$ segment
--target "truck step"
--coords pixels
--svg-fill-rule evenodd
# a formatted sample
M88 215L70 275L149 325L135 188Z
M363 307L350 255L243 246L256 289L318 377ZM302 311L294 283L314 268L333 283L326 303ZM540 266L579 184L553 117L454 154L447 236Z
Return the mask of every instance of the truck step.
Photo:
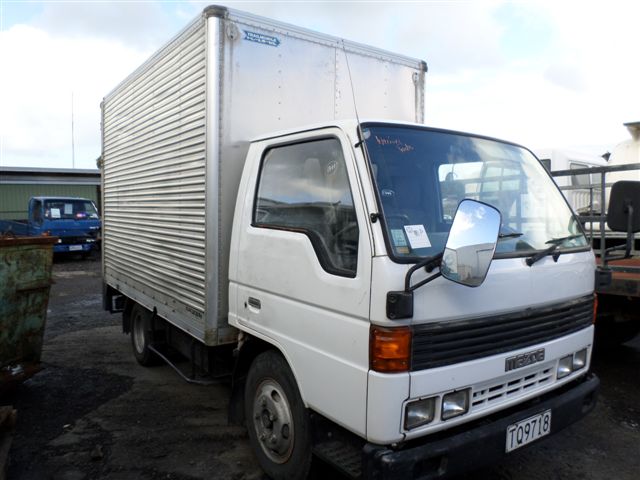
M354 479L362 478L362 450L346 442L335 441L326 441L319 443L314 446L314 452L318 457L337 468L344 474Z

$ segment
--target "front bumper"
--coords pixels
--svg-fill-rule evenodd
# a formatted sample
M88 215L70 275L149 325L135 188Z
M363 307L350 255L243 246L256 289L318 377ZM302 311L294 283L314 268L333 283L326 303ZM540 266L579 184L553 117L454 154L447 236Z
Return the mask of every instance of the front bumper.
M55 244L52 250L56 253L64 253L68 252L73 253L82 253L91 252L93 248L94 243L71 244L67 244L61 243L63 244Z
M586 376L556 391L552 391L538 399L530 401L469 425L462 425L450 433L444 432L408 443L402 449L394 450L384 446L369 444L364 446L363 477L370 479L412 479L425 480L447 478L497 462L505 453L506 436L507 426L549 409L552 410L551 435L579 420L591 411L595 407L600 381L593 373Z

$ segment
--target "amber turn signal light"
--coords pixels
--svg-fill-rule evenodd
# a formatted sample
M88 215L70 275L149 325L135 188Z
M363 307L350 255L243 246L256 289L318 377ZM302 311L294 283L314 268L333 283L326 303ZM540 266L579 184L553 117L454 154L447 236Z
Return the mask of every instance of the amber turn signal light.
M411 336L411 329L408 327L400 327L388 328L375 326L371 326L370 331L370 369L377 372L388 373L408 372L410 366Z

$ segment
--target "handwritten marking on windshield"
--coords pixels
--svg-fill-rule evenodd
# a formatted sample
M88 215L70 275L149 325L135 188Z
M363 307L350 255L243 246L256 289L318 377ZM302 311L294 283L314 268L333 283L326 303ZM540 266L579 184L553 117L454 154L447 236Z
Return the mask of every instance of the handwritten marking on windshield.
M412 152L415 148L411 145L405 143L398 139L393 139L390 137L385 137L376 135L375 139L378 145L387 146L395 146L397 150L403 153Z

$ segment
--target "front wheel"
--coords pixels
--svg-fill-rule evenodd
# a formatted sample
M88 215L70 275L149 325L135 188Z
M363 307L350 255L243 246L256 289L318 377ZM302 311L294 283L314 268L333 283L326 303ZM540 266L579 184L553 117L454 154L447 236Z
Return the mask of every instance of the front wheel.
M304 406L293 375L287 363L281 355L274 351L266 351L255 358L247 376L245 392L245 409L249 436L252 447L261 466L267 475L275 480L288 480L303 479L307 477L311 462L311 443L308 411Z

